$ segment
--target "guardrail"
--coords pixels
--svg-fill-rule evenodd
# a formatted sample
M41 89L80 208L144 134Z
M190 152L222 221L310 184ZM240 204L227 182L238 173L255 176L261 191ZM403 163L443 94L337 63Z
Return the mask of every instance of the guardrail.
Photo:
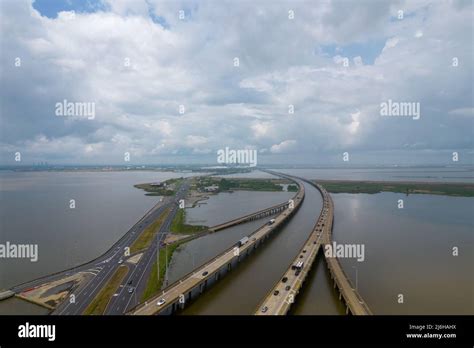
M129 310L127 314L135 314L147 305L153 305L147 302L153 303L159 298L170 292L177 286L190 279L193 275L198 274L205 268L208 267L220 258L225 256L231 252L234 251L238 242L237 242L211 259L205 262L188 273L165 288L144 303L140 304ZM263 229L268 228L267 224L261 227L247 236L251 241L242 246L245 250L252 246L257 242L266 237L270 232L274 230L296 212L304 198L304 187L296 182L299 188L297 192L292 198L295 202L294 208L280 221L274 225L268 233L256 240L252 240L252 237ZM156 314L165 310L175 302L171 301L156 310L153 314ZM198 284L194 284L193 288L210 278L214 273L209 273L206 277L202 278ZM289 203L282 203L283 206ZM283 211L278 217L284 213ZM186 291L192 290L191 288Z
M254 213L248 214L238 218L210 227L209 229L211 232L215 232L238 224L243 223L249 220L252 220L252 218L272 211L273 210L278 210L282 208L285 208L290 204L287 202L283 203L281 203Z
M296 255L295 259L291 262L289 267L275 285L266 295L257 307L255 315L286 315L289 309L305 280L307 275L311 269L320 247L322 243L321 240L323 233L322 223L326 221L325 211L327 202L326 194L319 185L315 185L304 179L300 179L316 187L323 197L323 206L311 232ZM291 281L290 289L286 290L288 296L281 296L282 278L290 279L293 271L292 266L301 260L300 255L306 255L303 268L298 276ZM326 222L326 228L329 226ZM330 221L332 225L332 217ZM307 249L310 249L309 254ZM263 307L266 310L262 311ZM280 296L275 298L274 296Z

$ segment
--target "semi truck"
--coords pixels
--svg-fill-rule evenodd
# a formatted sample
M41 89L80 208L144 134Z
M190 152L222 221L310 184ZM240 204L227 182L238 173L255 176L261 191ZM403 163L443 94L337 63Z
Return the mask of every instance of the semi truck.
M249 241L249 239L247 236L245 237L240 240L239 241L237 244L238 248L239 247L245 244Z

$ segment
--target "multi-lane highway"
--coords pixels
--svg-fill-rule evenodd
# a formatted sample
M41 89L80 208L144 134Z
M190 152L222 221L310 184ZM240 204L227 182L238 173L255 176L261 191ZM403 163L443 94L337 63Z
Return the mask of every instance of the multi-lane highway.
M75 273L86 272L92 275L91 279L83 283L74 290L72 294L55 309L52 314L67 315L82 314L87 307L122 263L130 269L124 281L125 283L130 280L138 282L138 292L143 290L147 277L143 274L149 271L151 262L156 256L157 240L161 241L165 238L177 209L179 200L184 198L189 187L189 179L185 179L179 188L175 196L162 198L160 202L156 205L143 217L108 251L96 259L77 267L40 278L17 286L10 290L19 293L46 283L61 279ZM124 255L126 248L131 246L144 230L152 224L168 208L170 211L153 242L152 247L145 251L137 264L129 263ZM115 297L106 309L112 314L122 314L129 302L134 303L140 298L138 293L134 296L135 291L131 294L126 291L127 287L122 282L119 295Z
M165 239L167 234L170 230L171 224L179 208L179 200L184 198L189 188L189 182L185 181L178 190L170 206L170 211L163 222L150 247L143 252L142 256L136 265L134 265L122 282L119 287L119 292L113 296L106 309L105 314L120 315L124 313L127 309L135 306L139 303L146 286L153 265L157 258L157 252Z

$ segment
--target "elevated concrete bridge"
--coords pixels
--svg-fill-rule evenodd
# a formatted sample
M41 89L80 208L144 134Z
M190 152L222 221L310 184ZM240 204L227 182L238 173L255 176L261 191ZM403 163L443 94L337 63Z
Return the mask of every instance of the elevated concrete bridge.
M283 210L287 209L290 203L286 202L256 212L234 219L218 225L213 226L209 228L209 232L212 233L224 229L240 224L259 219L273 215L283 211Z
M266 224L240 241L230 247L212 259L208 261L161 291L156 295L145 302L131 309L127 314L132 315L142 315L171 314L177 310L183 308L193 299L197 297L215 282L238 265L240 261L261 245L272 233L280 228L285 222L289 220L298 209L304 199L304 185L300 182L302 181L291 179L298 184L298 191L290 202L281 204L238 219L232 223L236 224L243 222L250 216L255 216L261 214L274 214L279 212L273 224Z
M310 235L288 269L266 296L256 310L255 315L286 315L291 307L300 291L307 276L313 265L319 251L322 246L324 252L325 246L331 244L332 240L332 231L334 216L334 205L331 196L321 185L308 182L312 185L316 187L320 192L323 198L323 207L319 217ZM371 315L372 313L357 291L353 286L346 274L343 270L339 261L336 257L327 257L325 255L331 277L334 281L334 287L337 287L339 291L339 299L343 299L346 306L346 314L349 312L355 315Z

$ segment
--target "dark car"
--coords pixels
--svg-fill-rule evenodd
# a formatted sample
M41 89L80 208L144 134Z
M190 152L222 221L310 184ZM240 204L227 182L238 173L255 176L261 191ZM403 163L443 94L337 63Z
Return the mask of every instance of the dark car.
M279 295L279 291L277 290L275 290L273 294L273 295L278 296Z
M282 280L283 283L286 283L288 279L287 277L283 277Z
M208 271L206 271L202 273L202 276L206 276L208 273Z
M288 286L285 287L285 290L288 291L292 288L288 285Z

